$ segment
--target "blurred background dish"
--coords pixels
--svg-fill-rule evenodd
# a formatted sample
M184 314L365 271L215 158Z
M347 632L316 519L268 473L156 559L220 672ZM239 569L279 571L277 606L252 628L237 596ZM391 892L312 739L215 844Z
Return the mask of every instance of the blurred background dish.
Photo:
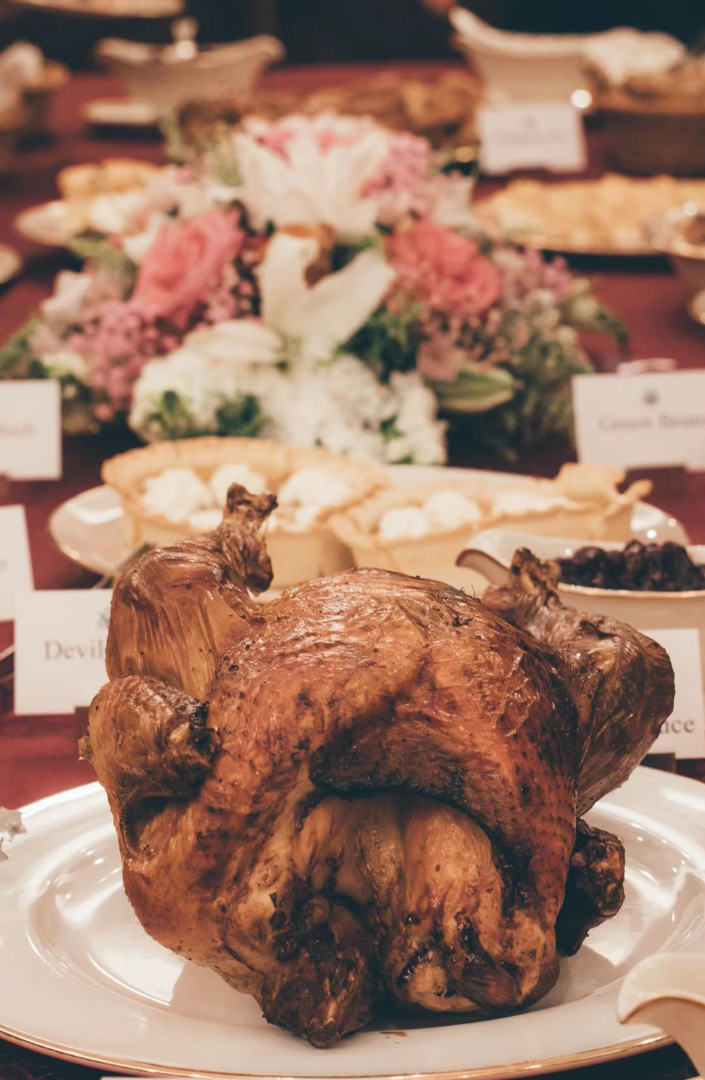
M688 313L694 321L705 327L705 289L691 299L687 306Z
M15 164L17 146L27 126L27 113L23 104L11 104L5 107L0 104L0 175L4 175L12 171Z
M54 200L25 209L15 216L13 223L15 230L28 241L47 247L68 248L73 238L85 229L87 222L84 203L73 203L67 200Z
M453 147L467 151L467 160L475 161L477 138L474 113L483 96L482 82L470 73L454 69L422 78L390 71L363 78L352 78L337 85L299 95L279 90L253 88L246 92L188 101L181 106L178 116L180 135L188 146L200 149L211 147L222 125L235 126L248 116L276 119L291 113L301 113L312 116L328 111L341 115L371 117L386 127L426 137L435 148Z
M131 158L109 158L101 161L70 165L58 171L55 182L63 198L26 208L14 217L14 227L18 233L32 242L51 247L69 248L78 234L92 227L91 211L94 200L103 195L120 195L141 190L163 173L163 167Z
M603 90L599 99L604 128L606 152L613 165L627 172L647 175L659 170L678 176L701 175L705 172L705 57L701 55L687 55L664 71L642 71L625 75L621 81Z
M455 31L455 43L482 76L489 100L519 101L570 100L578 107L587 107L593 98L590 72L609 82L634 74L662 72L683 56L684 46L670 35L662 33L645 33L629 27L619 27L597 34L535 34L511 32L494 28L463 6L450 8L449 19Z
M113 38L102 39L96 47L96 58L123 82L130 97L139 102L147 102L162 112L191 100L207 99L215 95L247 93L266 68L283 59L285 51L281 41L270 35L259 35L250 39L222 45L204 46L196 44L197 22L192 19L182 19L173 25L174 40L170 45L159 46Z
M688 202L682 206L673 208L660 218L655 219L649 223L649 231L654 249L667 256L676 273L680 276L685 286L688 300L693 304L699 296L705 295L705 203Z
M680 180L664 175L636 179L616 174L606 174L599 179L557 182L523 179L513 181L475 207L478 219L492 231L518 242L542 249L585 254L646 255L655 253L649 233L651 219L667 213L672 207L686 202L705 203L705 180Z
M0 54L0 96L5 104L11 103L24 108L24 134L34 136L41 134L46 130L48 108L53 94L68 82L70 75L69 70L61 63L46 58L41 49L26 41L16 41Z
M156 19L175 16L181 13L184 7L184 0L10 0L15 7L50 13L99 18L125 18Z
M4 244L0 244L0 286L11 280L18 275L22 267L22 260L19 254L12 248Z
M150 102L144 102L125 97L111 97L95 99L85 103L82 114L85 121L96 126L137 128L148 128L156 126L159 121L159 112Z

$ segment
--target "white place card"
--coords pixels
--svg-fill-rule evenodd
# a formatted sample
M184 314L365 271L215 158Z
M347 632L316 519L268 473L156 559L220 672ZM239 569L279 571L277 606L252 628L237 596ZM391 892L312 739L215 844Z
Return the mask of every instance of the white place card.
M624 376L609 374L580 375L573 378L572 384L577 452L579 461L612 463L623 467L678 466L705 468L705 370Z
M25 510L24 506L14 505L0 508L0 621L10 620L14 618L15 608L15 597L17 593L34 589L34 583Z
M0 475L4 474L14 479L59 479L62 473L61 434L61 395L59 382L53 380L0 381Z
M675 700L674 711L664 725L658 738L651 749L653 753L675 753L677 758L705 758L705 712L703 698L703 679L699 630L690 629L661 629L640 631L662 645L670 656L675 675Z
M77 707L87 706L106 679L105 652L111 597L111 590L64 590L27 592L17 596L15 610L15 712L19 715L48 715L72 713Z
M569 102L541 101L522 104L514 103L484 106L477 111L478 132L480 141L480 170L486 174L503 175L513 170L540 168L555 172L580 172L586 168L587 161L585 136L581 114Z

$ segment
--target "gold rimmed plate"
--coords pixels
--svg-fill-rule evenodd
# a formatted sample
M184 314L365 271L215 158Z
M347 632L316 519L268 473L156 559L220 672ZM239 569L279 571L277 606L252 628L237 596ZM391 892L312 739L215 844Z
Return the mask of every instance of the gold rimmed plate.
M417 1078L440 1080L517 1078L629 1056L668 1041L659 1031L646 1025L621 1027L616 1018L616 1000L623 977L643 958L660 952L696 952L705 950L705 928L701 916L705 898L705 786L673 775L640 768L623 788L603 799L589 816L594 825L622 835L627 849L626 903L620 914L592 933L577 956L562 962L560 980L548 996L527 1012L492 1020L437 1019L432 1016L382 1015L373 1026L346 1039L331 1051L321 1051L265 1022L254 1000L232 990L212 972L192 965L154 943L141 928L123 892L117 844L105 796L98 784L76 789L25 808L26 833L16 838L0 868L0 1037L79 1063L130 1073L199 1077L312 1078L319 1080Z

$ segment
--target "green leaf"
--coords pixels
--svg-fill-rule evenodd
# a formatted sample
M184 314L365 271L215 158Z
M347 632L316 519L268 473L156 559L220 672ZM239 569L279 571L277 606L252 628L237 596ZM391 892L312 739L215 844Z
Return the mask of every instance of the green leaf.
M237 395L223 403L217 414L218 433L222 435L246 437L253 437L257 436L268 419L261 409L257 398L252 395Z
M392 371L408 371L415 366L417 350L422 338L420 323L421 304L409 303L398 312L391 312L385 306L380 306L357 333L339 349L340 353L351 353L366 362L380 379L386 382Z
M455 381L429 380L429 384L436 394L442 407L452 411L467 413L480 413L496 407L511 400L515 392L515 381L510 372L498 366L482 372L470 364L462 368Z
M194 419L190 410L179 393L173 390L165 390L156 401L154 409L146 418L145 429L149 435L156 434L158 438L173 439L185 438L201 433L194 429Z
M384 244L383 237L378 233L374 233L349 244L337 244L332 251L331 260L331 271L337 271L343 268L364 251L372 250L384 254Z
M130 290L134 285L137 275L137 267L122 249L118 248L101 236L89 233L83 233L73 238L70 243L70 249L79 259L88 260L111 277L122 282L126 291Z
M33 332L40 323L40 319L32 318L13 334L7 340L0 349L0 379L38 378L45 377L40 371L42 365L32 348L29 340Z

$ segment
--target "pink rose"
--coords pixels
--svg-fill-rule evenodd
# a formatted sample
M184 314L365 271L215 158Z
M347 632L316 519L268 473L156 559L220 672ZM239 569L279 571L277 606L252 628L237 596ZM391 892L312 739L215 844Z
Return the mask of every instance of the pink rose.
M397 286L424 303L431 312L449 315L480 316L499 299L502 289L502 278L499 270L490 259L479 254L477 245L472 241L428 219L423 219L391 236L387 243L388 256L397 273Z
M239 227L237 213L214 210L197 217L185 224L174 223L165 225L143 259L130 306L148 320L169 320L179 330L185 330L196 305L207 303L212 292L217 289L227 265L233 261L241 248L245 235Z

